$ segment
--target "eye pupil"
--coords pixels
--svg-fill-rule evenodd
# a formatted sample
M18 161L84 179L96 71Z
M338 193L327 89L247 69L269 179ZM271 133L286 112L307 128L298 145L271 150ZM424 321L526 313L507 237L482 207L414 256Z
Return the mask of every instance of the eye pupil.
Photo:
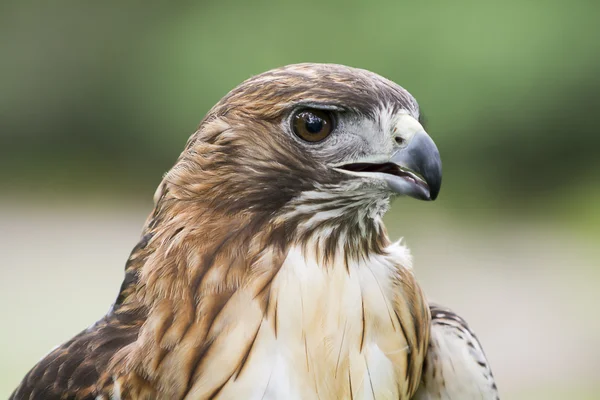
M322 110L312 109L305 109L296 113L292 118L292 128L294 133L300 138L309 142L317 142L326 138L333 131L333 120L330 113Z
M318 117L313 114L309 114L306 120L305 125L306 129L309 133L316 134L320 132L323 128L324 122L321 118Z

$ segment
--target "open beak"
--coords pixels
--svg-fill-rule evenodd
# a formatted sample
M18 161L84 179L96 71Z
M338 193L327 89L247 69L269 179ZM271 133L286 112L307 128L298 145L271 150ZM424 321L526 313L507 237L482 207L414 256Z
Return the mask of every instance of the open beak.
M420 130L413 135L406 146L395 151L387 162L379 164L371 163L356 163L344 165L338 168L349 171L364 173L379 173L385 180L392 191L400 195L405 195L423 200L435 200L440 190L442 175L440 154L434 142L424 130Z

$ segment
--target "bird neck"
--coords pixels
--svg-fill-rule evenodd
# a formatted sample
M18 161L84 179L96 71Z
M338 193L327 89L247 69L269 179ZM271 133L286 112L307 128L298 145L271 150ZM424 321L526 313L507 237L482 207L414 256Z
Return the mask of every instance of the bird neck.
M314 190L305 192L291 201L276 214L255 209L246 213L231 213L215 210L209 203L177 196L176 188L171 187L164 181L155 196L156 206L146 222L140 242L134 248L126 265L126 274L117 304L132 302L151 305L155 299L167 295L180 295L187 290L189 296L195 297L206 274L215 264L229 266L236 265L239 277L251 272L253 261L266 251L278 254L278 258L283 258L291 246L300 246L318 260L323 267L333 264L337 258L349 261L363 259L371 254L383 254L390 243L381 217L389 207L389 199L384 197L378 198L363 192L336 188L318 187ZM272 270L277 271L279 265L273 265Z

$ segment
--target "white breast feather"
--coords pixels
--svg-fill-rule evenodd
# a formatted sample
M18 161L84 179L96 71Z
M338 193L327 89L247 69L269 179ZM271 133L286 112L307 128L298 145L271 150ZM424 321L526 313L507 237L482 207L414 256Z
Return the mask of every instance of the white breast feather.
M409 350L396 322L391 318L392 278L398 265L410 266L410 255L405 247L397 242L388 248L388 255L373 256L366 260L351 262L346 269L342 257L337 257L334 264L324 269L309 252L304 253L301 247L292 247L281 269L272 283L270 303L277 303L277 338L273 328L273 314L263 321L243 373L223 389L220 398L238 398L241 392L249 399L327 399L350 398L349 383L351 379L354 399L398 399L397 369ZM363 339L363 304L365 309L365 331ZM361 340L364 347L360 351Z

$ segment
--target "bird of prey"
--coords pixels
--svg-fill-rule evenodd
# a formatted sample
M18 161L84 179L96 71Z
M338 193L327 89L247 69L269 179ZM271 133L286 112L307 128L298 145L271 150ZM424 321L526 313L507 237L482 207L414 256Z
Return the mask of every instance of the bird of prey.
M155 206L126 264L124 280L114 305L102 319L44 357L25 377L10 399L402 399L497 399L496 387L481 347L463 320L450 311L429 305L414 275L409 250L400 242L391 242L381 221L393 196L405 196L434 201L441 186L441 162L437 147L422 127L418 102L405 89L373 72L332 64L299 64L280 68L252 77L231 91L208 112L171 170L165 176L155 194Z

